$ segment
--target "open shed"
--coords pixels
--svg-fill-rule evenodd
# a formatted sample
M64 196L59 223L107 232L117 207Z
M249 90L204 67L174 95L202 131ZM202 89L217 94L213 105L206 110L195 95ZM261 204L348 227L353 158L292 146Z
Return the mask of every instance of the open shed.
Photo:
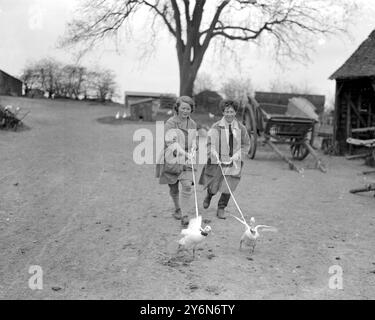
M130 110L131 120L138 121L140 120L145 121L155 121L156 114L155 110L153 110L154 101L151 97L151 99L145 99L134 102L130 104Z
M338 154L351 153L354 147L346 142L347 138L370 139L375 139L375 40L375 29L369 36L349 58L329 79L336 80L335 109L334 112L333 131L334 139L336 146L336 151Z

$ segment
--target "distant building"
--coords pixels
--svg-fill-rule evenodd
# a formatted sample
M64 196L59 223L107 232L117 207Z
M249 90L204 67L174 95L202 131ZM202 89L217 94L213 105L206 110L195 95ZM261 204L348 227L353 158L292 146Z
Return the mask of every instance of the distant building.
M136 121L155 121L156 117L156 113L153 109L154 100L152 99L144 99L136 102L131 103L130 106L130 119Z
M352 137L353 132L357 131L356 138L365 139L373 139L375 135L375 105L375 29L369 36L348 59L329 79L336 80L336 89L333 130L334 140L336 143L336 152L342 154L351 149L351 145L348 145L346 141L348 137Z
M127 91L125 94L125 108L130 109L130 116L131 120L155 121L157 113L160 108L165 109L171 109L176 101L176 96L172 94L168 94L145 92L134 92Z
M8 74L1 70L0 71L0 95L21 96L22 96L22 89L23 85L22 81Z
M155 93L149 92L142 92L126 91L125 94L125 108L129 108L132 103L137 102L141 100L147 99L151 99L160 101L160 108L172 108L176 100L176 95L172 94Z
M196 105L197 111L203 111L218 115L222 115L222 113L219 107L220 102L223 100L222 96L215 91L208 90L204 90L194 96L194 98Z
M36 88L34 89L29 89L27 92L26 96L32 98L44 98L45 96L45 92L42 90Z

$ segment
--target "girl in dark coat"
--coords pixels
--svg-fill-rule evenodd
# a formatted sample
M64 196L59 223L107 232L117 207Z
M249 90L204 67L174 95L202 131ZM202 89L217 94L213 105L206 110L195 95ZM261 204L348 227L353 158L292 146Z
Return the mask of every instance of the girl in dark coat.
M175 106L175 115L167 120L164 127L165 133L165 144L163 153L159 158L156 175L159 179L159 184L168 184L170 192L175 208L173 215L176 219L181 220L181 224L184 226L188 225L190 215L193 207L191 198L192 192L193 181L191 161L191 151L193 146L197 150L196 142L197 130L197 125L190 117L195 105L193 99L187 96L182 96L177 99ZM181 184L181 207L180 204L180 199L179 184ZM162 156L164 161L159 161Z

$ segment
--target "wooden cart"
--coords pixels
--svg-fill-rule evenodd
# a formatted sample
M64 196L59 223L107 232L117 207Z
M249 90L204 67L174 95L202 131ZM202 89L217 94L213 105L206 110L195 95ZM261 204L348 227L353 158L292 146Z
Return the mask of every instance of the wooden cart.
M317 121L307 117L299 117L286 115L287 106L268 104L260 105L254 98L248 97L247 103L243 106L242 113L243 122L247 129L251 140L251 147L248 155L250 159L254 159L256 152L258 139L262 139L264 144L268 145L284 160L288 163L290 168L301 173L304 170L299 168L276 147L276 143L290 144L290 151L293 159L301 161L305 159L309 153L316 159L316 168L320 169L323 173L327 171L321 160L318 156L313 147L314 137L314 128Z

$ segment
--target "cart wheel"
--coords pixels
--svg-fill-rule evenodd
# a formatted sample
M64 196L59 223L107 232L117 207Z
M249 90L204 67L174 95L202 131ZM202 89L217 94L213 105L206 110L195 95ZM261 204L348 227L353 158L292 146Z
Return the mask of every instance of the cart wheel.
M303 143L299 142L296 142L293 138L292 143L290 147L293 159L301 161L305 159L309 153L309 150L305 147Z
M250 139L250 149L248 155L249 159L254 159L256 153L257 143L257 127L255 113L252 105L248 105L248 106L245 111L243 120L243 124L244 124L248 132Z

